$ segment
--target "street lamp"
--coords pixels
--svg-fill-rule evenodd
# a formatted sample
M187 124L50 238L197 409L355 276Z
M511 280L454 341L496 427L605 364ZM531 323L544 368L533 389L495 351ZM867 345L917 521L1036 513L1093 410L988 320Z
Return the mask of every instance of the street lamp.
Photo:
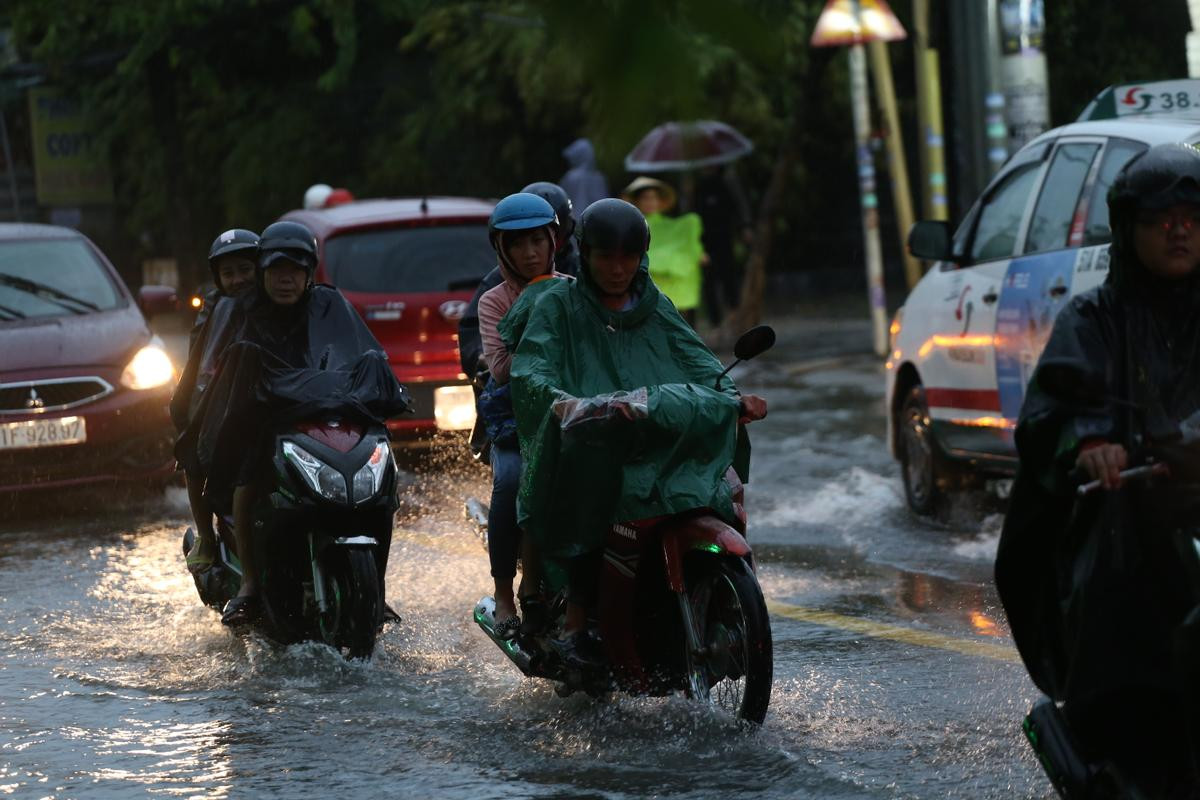
M874 165L869 146L869 113L865 56L862 45L871 41L895 41L905 39L907 34L885 0L828 0L814 30L810 43L814 47L849 46L850 64L850 85L859 181L869 303L871 311L875 352L882 357L887 351L887 318Z

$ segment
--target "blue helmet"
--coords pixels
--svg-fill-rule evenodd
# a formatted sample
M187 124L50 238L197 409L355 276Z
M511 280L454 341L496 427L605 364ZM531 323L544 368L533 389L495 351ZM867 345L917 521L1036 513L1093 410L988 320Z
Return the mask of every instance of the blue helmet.
M522 192L509 195L501 200L495 207L488 221L488 233L493 245L499 252L498 237L501 232L527 230L550 226L552 236L556 237L559 224L554 208L544 199L536 194Z

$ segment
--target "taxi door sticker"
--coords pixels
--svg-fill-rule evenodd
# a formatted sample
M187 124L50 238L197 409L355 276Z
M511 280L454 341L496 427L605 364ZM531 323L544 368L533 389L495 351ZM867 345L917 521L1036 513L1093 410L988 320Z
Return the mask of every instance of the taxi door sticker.
M1070 288L1079 250L1069 249L1013 259L1009 265L1003 283L998 306L994 341L997 382L1001 412L1005 418L1016 421L1019 413L1026 387L1050 333L1056 316L1071 296Z

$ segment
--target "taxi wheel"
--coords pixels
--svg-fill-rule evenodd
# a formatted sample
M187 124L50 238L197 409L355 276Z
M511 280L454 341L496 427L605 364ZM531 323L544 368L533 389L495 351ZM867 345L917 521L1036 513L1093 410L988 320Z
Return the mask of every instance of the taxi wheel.
M907 502L911 509L918 514L927 516L935 514L944 499L944 493L938 482L943 476L937 445L933 437L923 387L917 384L909 392L901 408L897 422L900 436L901 462L902 474Z

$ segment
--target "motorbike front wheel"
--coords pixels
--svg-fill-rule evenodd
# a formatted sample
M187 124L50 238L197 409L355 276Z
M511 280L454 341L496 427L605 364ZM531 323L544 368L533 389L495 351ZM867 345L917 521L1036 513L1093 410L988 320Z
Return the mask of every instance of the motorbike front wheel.
M347 648L349 658L368 658L373 654L381 613L381 595L379 579L373 553L364 547L337 548L326 565L326 590L327 612L320 617L321 634L326 643L339 649Z
M771 631L764 599L756 577L743 559L706 559L693 563L687 573L688 601L701 648L698 653L685 644L686 689L689 696L710 701L738 718L760 724L764 719L770 698L773 672L773 657Z

